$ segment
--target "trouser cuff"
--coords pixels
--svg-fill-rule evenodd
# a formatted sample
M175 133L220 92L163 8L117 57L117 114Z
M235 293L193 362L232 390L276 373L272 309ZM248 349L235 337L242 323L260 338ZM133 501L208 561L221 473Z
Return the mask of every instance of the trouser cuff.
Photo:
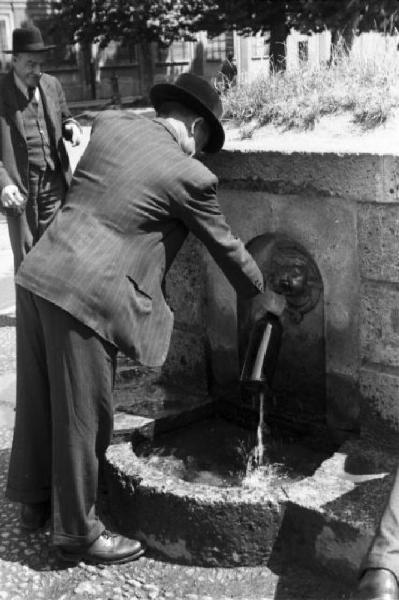
M52 537L52 541L53 545L57 546L61 546L64 548L71 548L85 546L89 546L99 537L100 537L105 530L105 525L99 520L90 533L84 536L77 536L64 533L53 532Z

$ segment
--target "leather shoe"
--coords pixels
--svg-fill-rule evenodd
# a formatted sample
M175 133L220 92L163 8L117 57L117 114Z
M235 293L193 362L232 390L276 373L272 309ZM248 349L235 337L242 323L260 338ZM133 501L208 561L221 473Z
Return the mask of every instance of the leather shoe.
M59 555L62 560L75 563L82 561L87 563L96 564L106 563L109 564L118 564L128 562L136 559L143 555L145 551L144 546L137 540L128 538L105 530L90 546L59 546Z
M51 513L50 502L41 502L39 503L26 503L21 506L20 524L21 528L32 532L40 529L45 526L50 517Z
M351 598L351 600L399 600L399 589L397 580L394 574L389 570L381 568L375 569L367 569L364 574L355 593Z

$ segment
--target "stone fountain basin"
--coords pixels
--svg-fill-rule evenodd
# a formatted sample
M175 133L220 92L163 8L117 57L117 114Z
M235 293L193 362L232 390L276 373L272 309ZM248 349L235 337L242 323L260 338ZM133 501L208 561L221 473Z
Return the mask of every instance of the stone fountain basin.
M110 512L120 532L146 541L150 548L173 562L208 566L273 565L274 559L323 570L353 582L372 538L392 483L391 473L397 468L398 455L356 439L347 441L334 453L323 459L323 454L302 449L296 444L270 445L268 451L274 461L274 451L281 457L285 452L285 473L269 480L268 487L234 485L234 478L225 485L220 485L224 473L212 464L213 474L209 480L209 467L189 481L177 475L173 468L167 472L159 467L165 457L168 465L168 452L162 456L160 449L174 448L183 428L187 443L191 424L199 421L208 422L215 413L210 402L205 403L179 414L177 406L159 419L140 414L117 413L115 443L108 449L106 465ZM155 448L155 456L163 458L159 462L148 460L145 449L146 444ZM169 433L174 442L167 445L159 431Z
M273 440L266 444L266 454L269 458L266 473L244 480L246 453L255 440L254 434L220 418L212 417L176 430L156 435L153 427L150 437L144 424L137 428L132 437L133 442L120 443L111 447L107 454L110 507L119 529L125 534L145 540L149 547L176 561L190 564L230 566L266 564L275 548L287 502L295 486L311 476L326 457L325 454L307 450L295 444Z

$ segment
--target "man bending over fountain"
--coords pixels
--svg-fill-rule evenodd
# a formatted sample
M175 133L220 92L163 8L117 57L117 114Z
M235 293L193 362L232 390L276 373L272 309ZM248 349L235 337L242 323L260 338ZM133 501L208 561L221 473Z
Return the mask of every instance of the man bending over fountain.
M195 156L199 151L216 152L223 146L222 107L219 95L204 79L188 73L180 75L175 84L155 84L150 95L159 117L152 120L138 116L132 112L107 111L96 118L88 147L76 170L65 204L48 230L27 257L17 274L17 397L16 420L7 487L8 498L22 503L21 526L30 530L42 527L50 517L52 540L62 558L72 562L124 562L139 557L144 551L139 541L107 532L96 511L99 464L112 436L112 390L117 350L149 366L161 366L167 355L174 317L161 292L164 277L190 230L203 242L238 293L246 298L258 295L263 291L263 277L258 267L240 240L233 236L221 212L216 196L217 178Z

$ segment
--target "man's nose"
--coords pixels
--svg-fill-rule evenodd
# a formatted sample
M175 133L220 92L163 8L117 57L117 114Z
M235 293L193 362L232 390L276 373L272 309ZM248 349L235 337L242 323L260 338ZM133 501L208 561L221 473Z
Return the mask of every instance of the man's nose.
M34 65L33 69L33 73L38 76L41 74L41 65L39 64L35 64L37 65Z

